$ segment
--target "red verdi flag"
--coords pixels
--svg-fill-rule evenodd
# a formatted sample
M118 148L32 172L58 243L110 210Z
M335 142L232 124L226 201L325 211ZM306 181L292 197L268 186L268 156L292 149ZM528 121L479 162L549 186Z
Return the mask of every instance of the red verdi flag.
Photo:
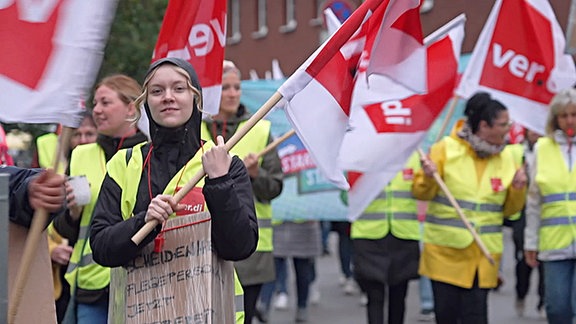
M213 115L218 114L221 90L222 66L224 58L224 50L226 39L226 0L205 0L201 1L173 0L169 2L155 48L152 61L167 57L175 57L184 59L190 62L197 72L203 91L203 109L206 114Z
M464 33L465 15L460 15L425 39L427 50L427 82L429 86L428 93L421 95L399 85L393 79L379 80L368 86L361 75L356 83L350 116L350 127L344 138L339 157L339 165L348 170L349 178L358 180L350 187L348 217L351 221L356 219L368 205L403 167L425 137L428 130L453 95L458 76L458 64Z
M569 55L564 54L565 38L548 1L534 0L498 0L495 4L476 44L469 63L456 93L464 98L468 98L478 91L486 91L506 105L513 120L543 135L549 101L559 90L573 86L576 81L576 71L573 60Z
M77 127L81 118L79 114L83 109L82 104L90 91L100 66L109 30L116 7L116 0L89 1L77 0L55 0L33 1L17 0L19 1L0 1L0 43L2 47L0 58L0 120L4 122L47 123L60 123L66 126Z
M386 30L399 18L388 13L388 9L399 15L418 6L419 0L392 0L384 1L368 0L361 5L344 23L328 41L320 48L282 85L279 91L287 101L285 110L289 120L324 176L330 181L341 188L348 189L348 184L342 170L335 163L339 152L341 143L347 128L350 108L350 104L360 57L363 51L371 51L372 47L367 47L367 39L375 39L377 35L386 35ZM382 66L378 73L390 73L392 66ZM386 37L379 37L377 42L387 42Z

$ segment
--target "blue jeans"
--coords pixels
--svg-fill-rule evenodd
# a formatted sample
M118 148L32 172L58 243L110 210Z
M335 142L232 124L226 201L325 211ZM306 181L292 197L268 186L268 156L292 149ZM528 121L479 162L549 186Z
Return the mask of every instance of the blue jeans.
M293 258L296 286L297 306L300 308L306 308L307 304L310 284L313 282L315 275L314 258ZM287 259L283 258L275 257L276 273L276 291L280 293L287 293Z
M276 292L279 293L286 293L287 295L287 275L288 277L287 268L287 258L275 257L274 259L276 270Z
M345 278L351 278L353 274L352 275L353 248L352 241L350 237L350 226L351 226L349 222L332 222L332 229L338 234L338 238L339 258L341 271Z
M419 284L420 302L420 307L421 311L426 310L430 310L430 311L434 309L434 302L431 281L429 278L424 276L420 276Z
M92 304L88 304L78 303L76 313L77 311L77 318L78 324L106 324L108 315L108 301L106 298L104 301L100 301L96 303Z
M293 260L296 278L297 298L297 304L298 308L306 308L308 300L309 290L311 284L315 278L315 269L314 258L293 258Z
M554 324L571 323L576 314L576 259L571 260L549 261L543 262L544 270L544 286L545 292L544 294L547 317L550 324Z

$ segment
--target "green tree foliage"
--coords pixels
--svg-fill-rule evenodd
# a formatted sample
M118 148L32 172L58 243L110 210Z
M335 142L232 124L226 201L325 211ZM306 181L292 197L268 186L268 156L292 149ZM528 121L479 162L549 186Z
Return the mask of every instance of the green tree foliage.
M152 54L163 19L168 0L120 0L118 6L106 48L103 63L98 78L99 80L104 76L116 73L122 73L132 77L141 83L152 56Z

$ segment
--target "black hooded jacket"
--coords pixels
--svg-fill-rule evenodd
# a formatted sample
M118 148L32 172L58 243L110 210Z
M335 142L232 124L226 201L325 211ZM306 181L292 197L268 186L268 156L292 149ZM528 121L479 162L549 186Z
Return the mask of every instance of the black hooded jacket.
M150 161L151 169L149 182L147 172L142 173L132 217L123 221L120 204L122 188L106 174L95 208L90 240L94 260L104 266L114 267L124 265L137 256L142 247L153 241L161 228L161 224L149 234L138 247L130 238L143 226L150 199L150 190L153 197L162 193L169 182L176 174L195 154L201 145L200 136L201 113L195 106L191 117L185 124L177 128L165 128L155 123L151 116L148 104L144 105L150 121L150 134L153 141L141 147L142 156L147 156L151 148ZM234 155L228 174L214 179L206 178L203 190L203 194L212 217L212 243L217 254L223 259L234 261L245 259L255 251L258 239L258 231L250 179L242 161ZM194 86L200 90L198 79L190 64L180 59L166 58L152 64L147 75L158 66L162 64L173 64L185 69L188 73Z

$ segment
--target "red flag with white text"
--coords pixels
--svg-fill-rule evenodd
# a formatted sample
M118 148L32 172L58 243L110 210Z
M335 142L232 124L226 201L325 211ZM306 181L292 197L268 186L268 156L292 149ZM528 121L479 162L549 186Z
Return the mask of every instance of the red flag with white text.
M386 16L393 23L386 23L384 18L390 8L395 8L394 12L400 14L418 6L419 0L402 1L398 0L379 1L369 0L362 4L322 46L280 87L279 91L287 101L285 110L289 120L324 176L331 182L341 188L348 189L348 184L342 170L335 162L340 150L340 145L347 128L351 98L361 53L373 49L365 47L367 38L375 39L377 35L386 34L380 30L389 27L400 17ZM381 66L377 73L388 73L392 67ZM378 41L387 42L385 37L380 37ZM401 6L405 11L396 9Z
M425 39L427 49L427 80L429 87L427 94L418 94L398 84L393 79L381 80L370 85L360 81L362 77L356 83L350 116L350 127L344 138L338 161L341 167L356 175L357 182L350 187L348 218L352 220L356 219L368 205L397 173L402 170L407 160L424 139L430 127L452 96L458 77L458 64L464 33L465 15L460 15Z
M197 73L202 89L204 114L213 115L218 114L221 95L222 65L224 58L224 51L226 39L226 0L205 0L201 1L171 0L168 4L162 25L154 51L152 62L165 57L175 57L184 59L191 63Z
M116 8L116 0L89 1L77 0L46 0L44 1L0 1L0 43L2 47L0 58L0 120L9 123L21 122L26 123L59 123L65 126L77 127L82 119L81 114L84 109L82 103L89 94L100 67L109 31Z
M488 92L507 107L513 120L541 134L545 133L545 123L549 104L554 94L565 88L572 87L576 81L576 71L572 57L564 54L565 38L561 28L548 1L534 0L497 0L481 33L456 93L467 99L480 90Z

